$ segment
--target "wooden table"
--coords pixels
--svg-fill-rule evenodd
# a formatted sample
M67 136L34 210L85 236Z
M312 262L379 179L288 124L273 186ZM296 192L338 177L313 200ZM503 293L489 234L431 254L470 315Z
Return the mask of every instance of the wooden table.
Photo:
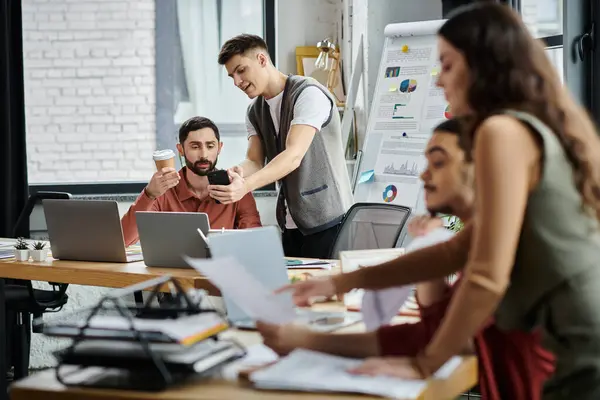
M220 295L220 291L206 278L191 268L163 268L147 267L142 261L129 263L116 263L73 261L57 260L49 257L45 262L19 261L12 259L0 259L0 377L6 375L5 357L1 355L6 354L5 345L5 310L4 279L18 279L53 282L58 283L120 288L139 283L168 274L175 278L184 288L204 289L211 295ZM6 380L0 378L0 400L6 400ZM327 274L331 271L301 270L295 270L290 275L306 272L318 274ZM14 239L0 239L0 241L14 241ZM166 286L163 290L167 290Z
M7 278L120 288L168 274L174 277L186 288L206 289L211 295L219 295L218 289L196 271L192 269L146 267L143 262L125 263L108 263L54 260L50 258L44 262L0 260L0 329L0 351L4 347L4 299L3 280ZM53 370L49 370L34 375L11 385L11 399L19 400L88 399L100 400L107 399L161 399L180 400L203 399L276 399L319 398L364 399L366 396L332 395L285 392L259 391L219 379L187 384L177 388L159 393L144 393L128 391L83 389L67 389L56 381ZM477 363L475 357L467 357L450 380L442 381L432 381L419 399L436 399L453 398L475 385L477 381ZM259 342L261 337L256 333L234 331L246 345ZM291 270L290 275L309 273L313 275L325 275L339 272L338 267L330 271L322 270ZM361 329L363 325L356 325L349 330ZM3 357L0 357L0 371L3 370ZM0 383L0 399L4 398L1 394L2 385Z
M48 370L33 375L11 385L10 395L12 400L140 400L164 399L173 400L259 400L322 399L363 400L369 396L355 395L269 391L257 390L238 382L232 382L217 378L187 383L166 391L157 393L116 390L92 389L66 388L57 381L54 374L54 370ZM453 399L465 392L477 383L477 362L475 356L463 357L463 362L448 380L431 380L428 386L418 398L420 400L434 400ZM227 332L246 345L260 343L260 337L258 333L250 332L233 331ZM360 329L359 325L349 329L353 331Z
M121 288L169 274L174 278L186 289L193 288L206 290L209 295L220 296L220 290L205 277L192 268L167 268L147 267L143 261L124 263L73 261L58 260L48 257L47 261L43 262L23 261L18 261L11 259L0 260L0 278L9 279L17 279L104 287ZM305 269L290 270L290 275L299 275L306 273L313 275L330 274L340 272L338 267L331 270Z
M120 288L169 274L174 278L185 288L205 289L212 295L219 295L218 289L194 269L174 268L165 268L147 267L142 261L127 263L113 263L57 260L50 258L44 262L5 260L0 260L0 277L5 278L54 282L59 283Z

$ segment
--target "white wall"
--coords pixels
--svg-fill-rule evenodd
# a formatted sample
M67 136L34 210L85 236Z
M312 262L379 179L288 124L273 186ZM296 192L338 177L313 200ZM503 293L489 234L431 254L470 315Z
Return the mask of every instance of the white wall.
M84 2L61 0L45 1L23 0L23 48L29 183L74 182L108 180L144 180L153 172L153 164L149 156L155 147L155 87L154 0L133 0L117 2L108 0L91 0Z
M327 37L334 39L338 28L338 23L341 11L341 0L277 0L276 21L277 26L276 45L276 64L279 70L285 73L296 73L295 48L299 46L316 46L317 42Z

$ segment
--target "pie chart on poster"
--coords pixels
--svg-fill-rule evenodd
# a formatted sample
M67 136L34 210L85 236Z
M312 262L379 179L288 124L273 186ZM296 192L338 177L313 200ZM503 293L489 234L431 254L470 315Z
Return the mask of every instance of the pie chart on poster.
M444 112L444 117L447 119L451 119L452 117L452 116L450 112L450 105L447 105Z
M417 81L414 79L404 79L400 84L399 91L403 93L411 93L417 90Z
M382 195L383 199L384 202L389 203L393 201L396 198L397 194L397 190L396 186L392 185L388 185L384 190Z

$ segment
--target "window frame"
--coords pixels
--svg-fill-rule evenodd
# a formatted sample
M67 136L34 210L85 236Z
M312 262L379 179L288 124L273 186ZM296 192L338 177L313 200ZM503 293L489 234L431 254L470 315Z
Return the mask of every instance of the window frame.
M576 44L584 33L589 31L594 26L593 22L600 22L600 6L594 6L594 0L563 0L563 34L538 38L545 43L547 49L551 48L562 47L563 53L564 82L577 100L588 109L596 121L600 121L600 86L596 77L600 75L600 54L590 48L584 49L584 57L582 61L575 49ZM508 4L520 13L521 9L521 0L507 0ZM595 47L598 48L596 39Z
M176 1L167 1L155 0L155 24L156 100L156 144L161 148L170 135L175 135L179 126L172 125L173 115L165 115L165 110L173 109L174 97L173 89L174 69L174 64L171 57L163 56L163 50L173 46L176 36L174 32L176 17ZM28 184L30 194L42 191L55 191L68 192L75 196L100 196L113 195L117 196L139 194L147 184L147 181L119 181L109 182L56 183ZM264 37L268 47L271 58L275 63L276 47L276 0L263 0L264 20ZM255 191L270 191L275 189L276 185L272 184ZM170 118L171 124L164 123Z
M595 119L597 126L600 126L600 43L600 36L599 32L600 20L600 2L591 0L589 7L591 21L590 22L590 28L592 36L592 53L589 77L589 85L591 93L590 98L590 110L593 118Z

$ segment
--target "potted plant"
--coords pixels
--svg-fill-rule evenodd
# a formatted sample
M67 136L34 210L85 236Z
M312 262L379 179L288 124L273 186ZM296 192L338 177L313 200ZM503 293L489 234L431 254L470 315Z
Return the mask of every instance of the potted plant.
M458 217L452 216L451 218L450 216L448 228L449 229L457 233L464 227L464 223Z
M15 257L16 261L28 261L29 259L29 246L27 243L24 238L20 237L21 238L17 238L17 241L14 246Z
M448 223L446 227L450 230L456 233L460 232L463 228L464 226L464 222L457 217L455 216L448 216ZM457 277L458 277L456 273L452 273L447 279L450 284L454 284L456 281Z
M47 260L48 250L46 247L46 243L42 241L38 241L34 243L33 248L30 252L33 261L37 261L39 262Z

